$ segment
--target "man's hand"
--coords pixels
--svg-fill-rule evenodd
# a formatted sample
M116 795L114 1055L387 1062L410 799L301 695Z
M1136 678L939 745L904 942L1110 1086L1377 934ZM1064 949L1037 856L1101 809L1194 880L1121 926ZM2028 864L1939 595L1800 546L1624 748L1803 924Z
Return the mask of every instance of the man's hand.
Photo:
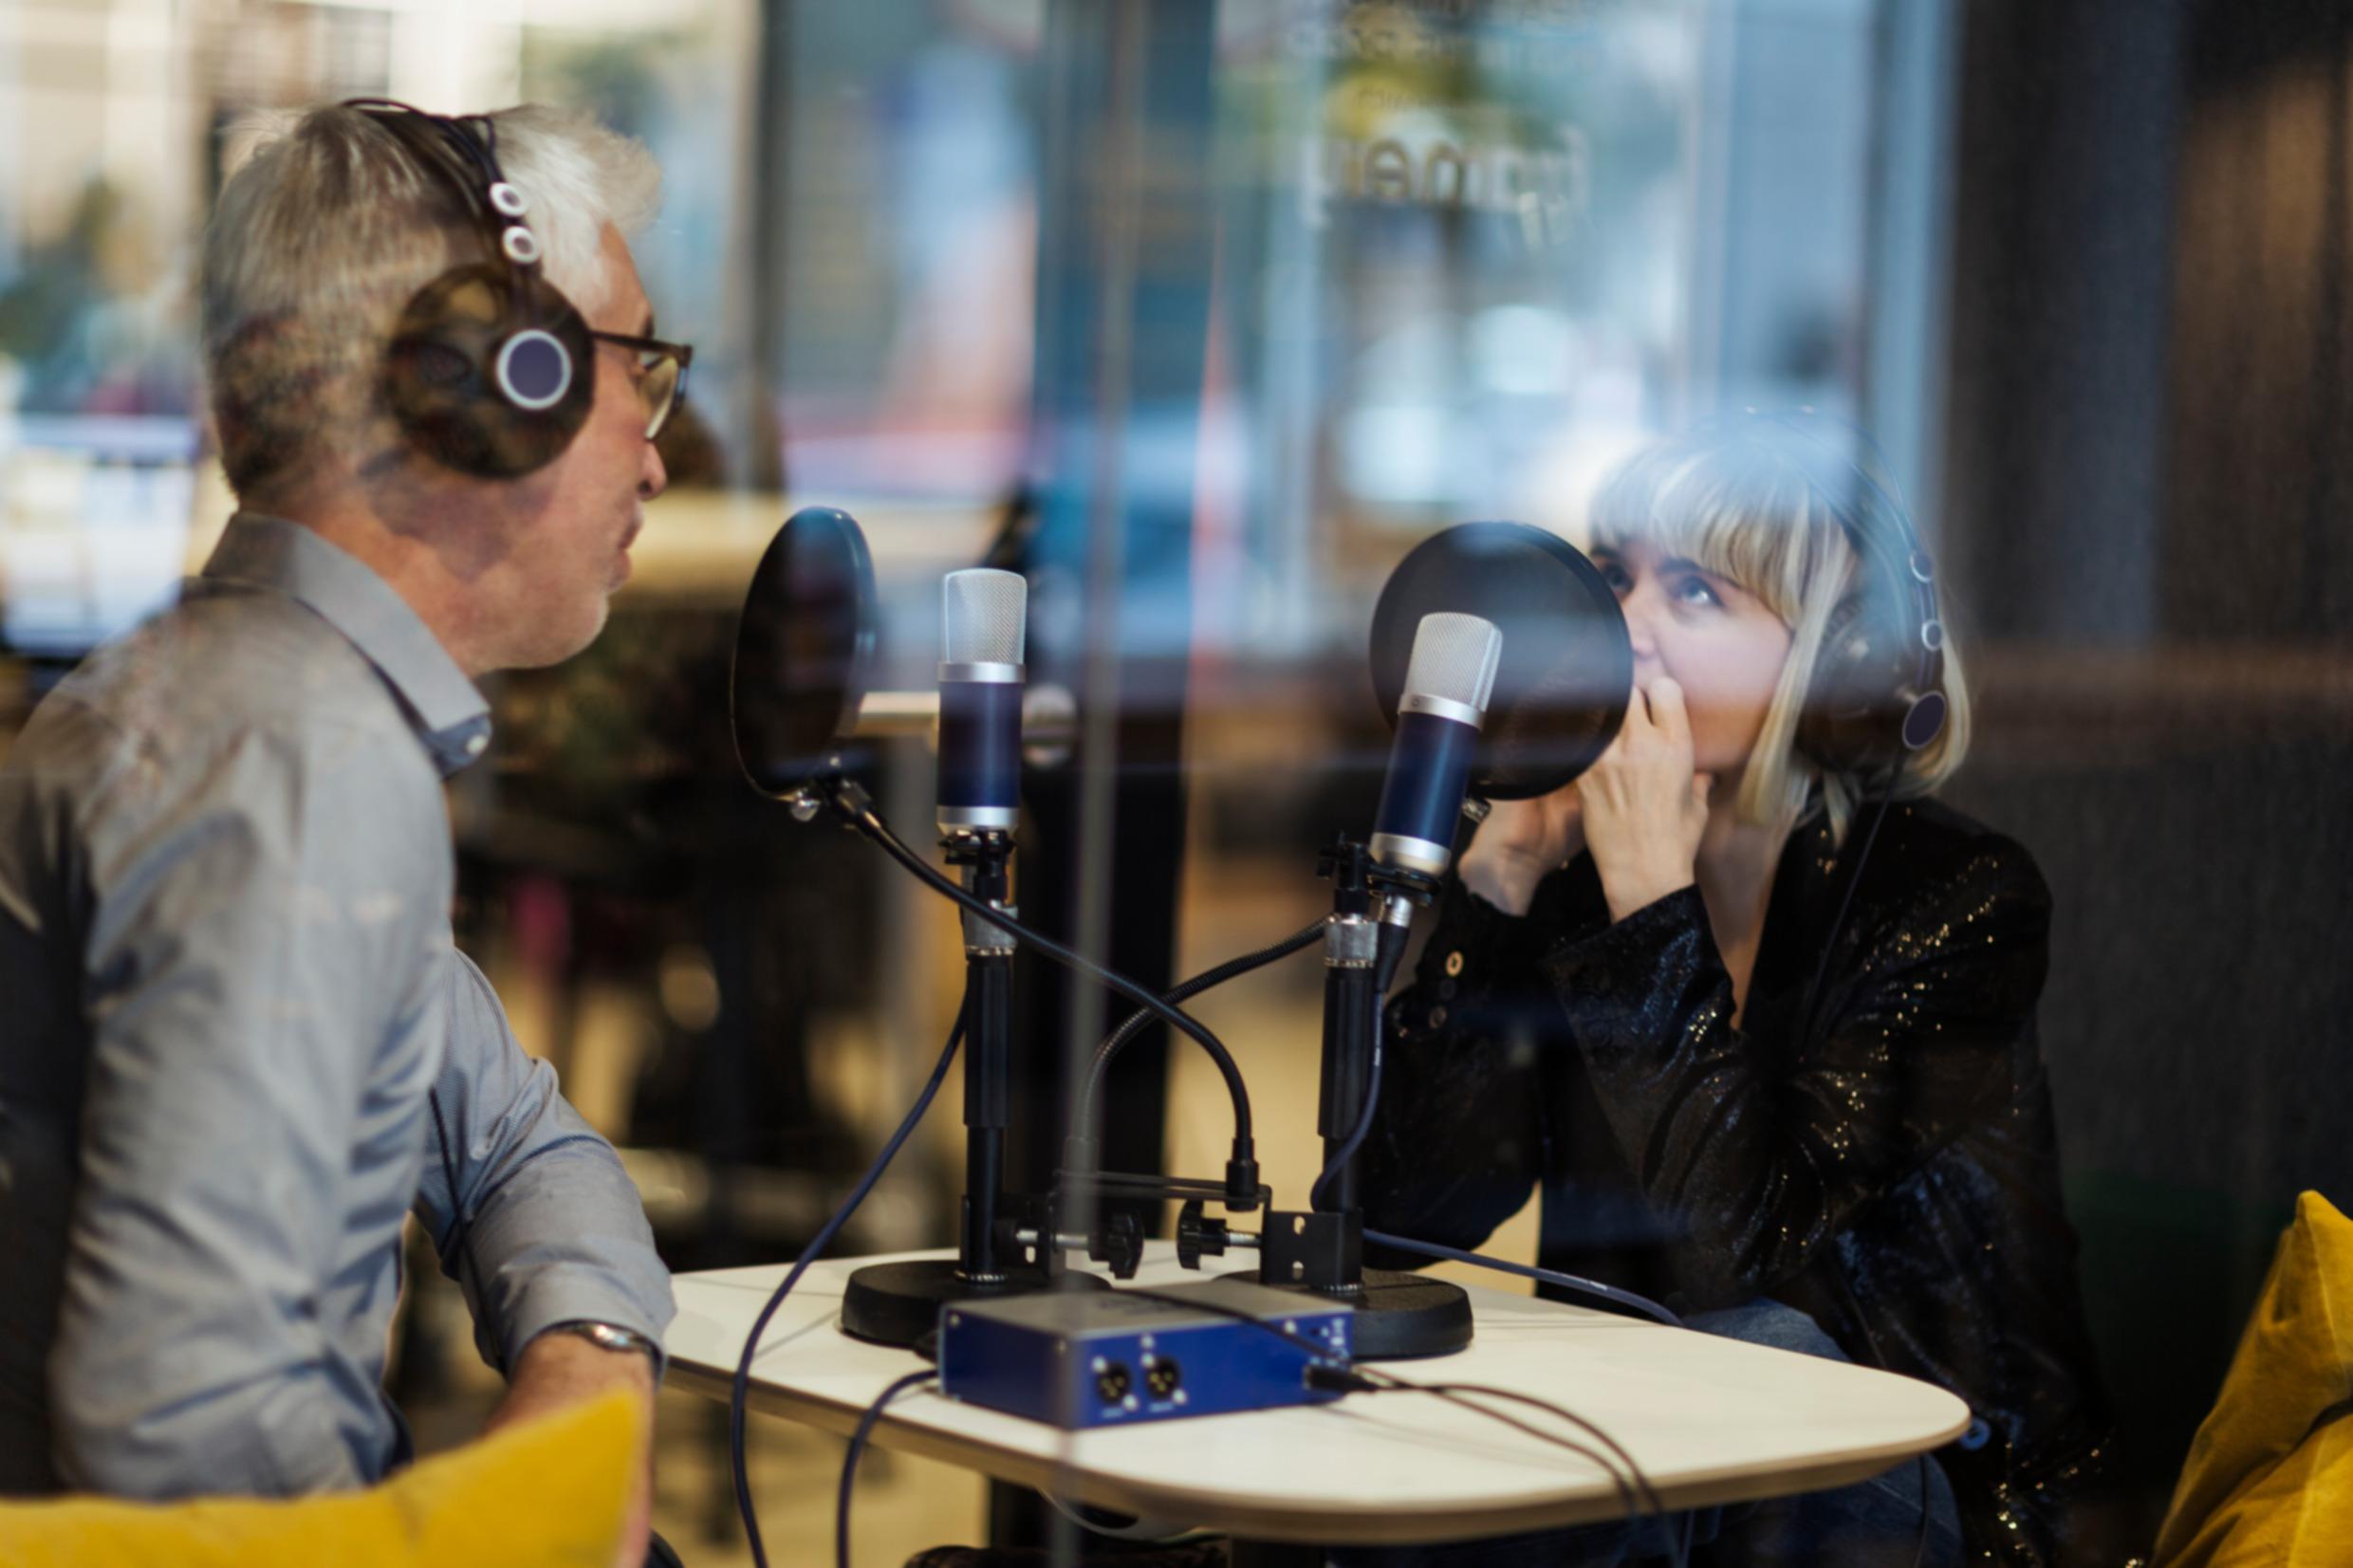
M1506 913L1518 917L1526 914L1537 884L1578 854L1584 839L1582 804L1575 783L1530 802L1494 802L1488 817L1480 823L1458 869L1465 887Z
M604 1349L572 1333L541 1333L527 1343L510 1376L508 1393L485 1424L485 1434L620 1388L639 1395L643 1411L641 1452L633 1467L631 1495L624 1512L622 1533L615 1559L616 1568L642 1568L652 1529L654 1384L652 1361L640 1353Z
M1695 773L1693 743L1680 687L1663 675L1632 693L1621 729L1610 747L1578 782L1587 838L1614 923L1695 881L1695 858L1707 822L1711 775Z

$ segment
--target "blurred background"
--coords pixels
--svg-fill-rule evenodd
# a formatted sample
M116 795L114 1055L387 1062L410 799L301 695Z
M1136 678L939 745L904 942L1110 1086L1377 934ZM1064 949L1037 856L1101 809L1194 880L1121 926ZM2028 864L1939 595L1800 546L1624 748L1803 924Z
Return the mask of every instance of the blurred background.
M1328 907L1314 854L1335 831L1367 831L1387 742L1364 664L1371 600L1404 551L1450 522L1509 516L1575 533L1595 477L1650 434L1726 407L1813 404L1870 432L1932 547L1979 690L1978 747L1949 795L2029 845L2056 894L2053 968L2042 1015L2094 1329L2152 1528L2298 1190L2353 1202L2345 890L2353 875L2353 11L2332 0L0 0L0 743L81 654L170 597L229 516L196 380L191 274L228 123L245 108L380 94L454 113L540 99L591 109L656 152L667 197L636 254L666 335L696 345L690 404L664 437L671 472L605 636L567 666L494 682L495 748L452 786L461 864L458 932L584 1113L622 1148L675 1269L777 1261L799 1250L898 1118L947 1035L961 983L954 914L836 828L798 824L744 785L724 726L733 616L759 551L794 507L842 506L865 526L884 598L884 685L929 686L942 572L989 560L1030 578L1029 671L1077 693L1082 741L1029 773L1019 879L1023 913L1155 987L1288 933ZM1251 1075L1268 1180L1293 1201L1312 1173L1319 975L1302 958L1200 1004ZM1123 1168L1218 1171L1228 1115L1212 1069L1156 1042L1122 1060L1109 1144ZM398 1389L428 1448L464 1440L494 1397L454 1290L421 1254L397 1355ZM968 1473L875 1452L856 1524L862 1561L983 1536L1018 1503ZM694 1563L738 1561L720 1406L666 1394L659 1525ZM1065 1052L1103 1032L1102 997L1023 971L1014 1179L1044 1184ZM962 1168L953 1089L845 1237L854 1252L950 1244ZM829 1522L839 1440L759 1419L753 1469L770 1541L814 1544ZM934 761L912 740L877 748L871 786L902 833L928 837ZM1531 1212L1493 1250L1530 1256Z

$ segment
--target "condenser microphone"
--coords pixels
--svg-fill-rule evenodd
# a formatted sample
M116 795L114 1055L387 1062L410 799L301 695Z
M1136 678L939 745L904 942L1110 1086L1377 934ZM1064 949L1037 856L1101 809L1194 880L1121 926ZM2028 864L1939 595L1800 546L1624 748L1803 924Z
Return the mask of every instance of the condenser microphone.
M937 822L941 832L1012 831L1017 824L1023 700L1027 582L1018 573L976 567L949 574L943 581L943 655L938 668L939 706Z
M1390 765L1369 845L1373 858L1384 866L1437 877L1447 870L1475 748L1502 654L1502 634L1492 622L1473 615L1440 611L1422 617L1416 634L1398 716Z

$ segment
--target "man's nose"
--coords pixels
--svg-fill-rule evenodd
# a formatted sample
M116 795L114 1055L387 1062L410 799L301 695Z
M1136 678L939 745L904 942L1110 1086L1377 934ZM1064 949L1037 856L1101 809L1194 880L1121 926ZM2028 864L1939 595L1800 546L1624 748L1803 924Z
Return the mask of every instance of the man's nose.
M642 499L651 499L658 495L666 489L667 479L666 468L655 442L649 440L644 443L639 493Z

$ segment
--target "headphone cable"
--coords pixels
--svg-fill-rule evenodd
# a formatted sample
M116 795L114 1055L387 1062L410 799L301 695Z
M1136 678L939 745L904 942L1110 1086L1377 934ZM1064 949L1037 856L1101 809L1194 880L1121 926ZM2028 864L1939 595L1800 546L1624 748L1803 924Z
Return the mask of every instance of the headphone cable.
M1803 1039L1812 1026L1820 992L1836 942L1842 932L1873 846L1893 802L1895 786L1892 779L1880 798L1879 803L1845 883L1836 913L1823 940L1816 969L1806 990L1804 1005L1796 1022L1797 1038Z

